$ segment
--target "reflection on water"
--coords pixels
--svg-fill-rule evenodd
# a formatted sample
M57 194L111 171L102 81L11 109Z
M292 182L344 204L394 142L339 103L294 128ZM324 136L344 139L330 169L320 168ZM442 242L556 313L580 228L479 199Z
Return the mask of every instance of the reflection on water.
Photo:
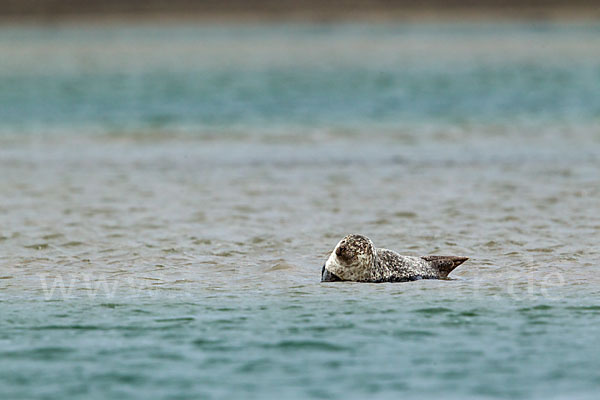
M0 367L0 392L3 398L62 397L101 398L178 397L380 397L471 398L593 398L598 388L598 246L600 183L600 47L597 25L474 24L166 27L0 28L0 197L0 357L11 365ZM337 241L350 231L366 234L378 245L410 254L457 254L472 258L445 281L422 281L405 284L318 284L321 265Z

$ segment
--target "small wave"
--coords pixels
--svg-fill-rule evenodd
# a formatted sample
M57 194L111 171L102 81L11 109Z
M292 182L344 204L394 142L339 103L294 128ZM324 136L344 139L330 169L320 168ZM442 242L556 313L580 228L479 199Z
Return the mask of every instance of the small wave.
M86 243L78 241L77 241L71 241L61 244L62 247L73 247L80 246Z
M35 244L24 246L25 248L39 250L43 250L48 248L50 244L46 243L38 243L40 244Z
M393 215L396 217L401 218L412 219L417 217L417 214L413 212L407 211L398 211L400 212L395 212Z
M336 352L349 350L348 348L335 344L328 342L323 341L305 340L285 340L279 342L275 344L268 344L261 347L272 349L291 350L305 350L328 351L336 351Z
M540 304L542 305L538 305L531 307L526 307L518 309L518 311L522 312L539 311L544 311L553 309L553 307L548 305Z
M452 312L452 310L444 307L431 307L429 308L425 308L414 310L418 313L430 315L447 313Z
M193 317L176 317L174 318L169 318L159 319L155 319L155 322L188 322L195 321L195 318Z
M63 237L64 235L60 233L55 233L53 234L49 234L42 236L42 239L47 240L59 238Z
M296 267L295 266L284 261L280 261L265 270L265 272L272 272L282 270L288 270L293 269Z
M42 347L40 348L29 349L18 351L9 351L0 353L0 358L4 359L15 358L22 358L40 360L51 360L63 358L64 356L73 352L74 350L70 348L64 347Z
M404 338L414 338L433 337L438 335L434 333L429 331L421 330L398 330L392 333L395 337Z
M40 326L29 328L27 329L34 330L103 330L104 328L98 326L92 325L47 325L45 326Z

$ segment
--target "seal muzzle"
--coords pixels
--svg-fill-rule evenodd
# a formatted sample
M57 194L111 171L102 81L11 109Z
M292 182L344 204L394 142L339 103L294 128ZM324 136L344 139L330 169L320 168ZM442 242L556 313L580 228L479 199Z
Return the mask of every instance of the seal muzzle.
M322 271L321 282L330 282L341 281L341 279L337 276L326 269L324 264L323 268L322 266Z

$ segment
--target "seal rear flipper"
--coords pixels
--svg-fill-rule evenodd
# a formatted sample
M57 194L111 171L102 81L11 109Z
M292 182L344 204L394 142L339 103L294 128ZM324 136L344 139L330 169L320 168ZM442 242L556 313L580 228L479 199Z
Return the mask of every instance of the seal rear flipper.
M446 278L450 272L463 263L468 260L468 257L446 256L432 256L426 256L420 257L423 259L432 263L430 264L439 271L440 278Z

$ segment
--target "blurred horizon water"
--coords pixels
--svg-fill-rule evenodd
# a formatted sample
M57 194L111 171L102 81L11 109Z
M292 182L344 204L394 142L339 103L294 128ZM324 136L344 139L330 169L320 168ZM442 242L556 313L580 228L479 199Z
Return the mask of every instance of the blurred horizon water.
M0 313L0 359L0 397L8 399L53 398L398 398L594 399L600 384L600 356L596 343L599 328L600 126L600 25L597 21L411 22L380 22L177 24L131 23L0 26ZM411 255L448 254L471 257L446 280L391 284L319 283L319 271L329 252L345 234L364 233L377 245Z
M472 23L304 24L300 23L187 25L108 25L41 27L14 26L2 28L0 71L3 77L1 131L8 133L39 133L70 130L126 134L139 131L179 132L238 130L282 130L282 125L300 130L321 129L362 130L361 123L397 129L412 124L455 126L474 124L501 125L509 118L519 124L552 122L561 125L598 123L598 99L597 58L594 50L599 46L599 26L596 22ZM514 90L524 84L527 90Z

